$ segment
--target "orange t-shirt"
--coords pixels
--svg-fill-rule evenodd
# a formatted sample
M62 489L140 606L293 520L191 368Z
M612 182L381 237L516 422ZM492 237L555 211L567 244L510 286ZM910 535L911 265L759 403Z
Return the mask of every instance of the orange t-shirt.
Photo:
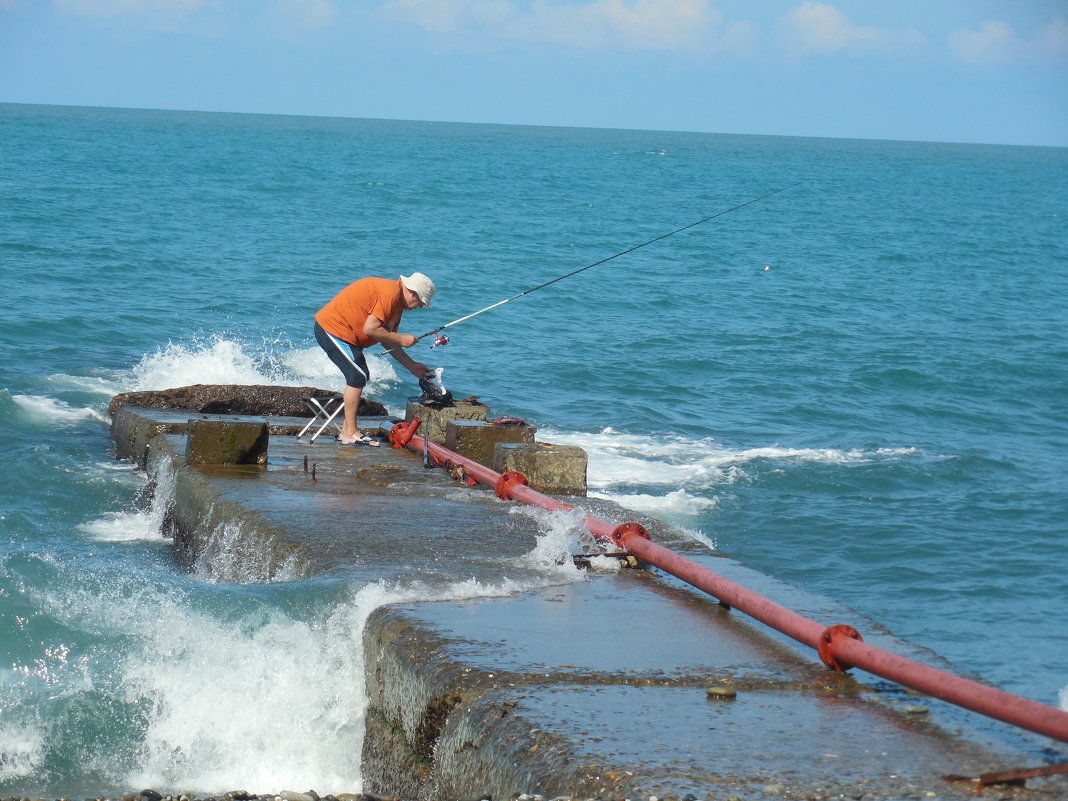
M368 316L372 315L382 321L388 331L397 331L404 308L400 280L368 277L353 282L343 289L314 316L324 330L346 342L369 348L377 342L365 334L363 329Z

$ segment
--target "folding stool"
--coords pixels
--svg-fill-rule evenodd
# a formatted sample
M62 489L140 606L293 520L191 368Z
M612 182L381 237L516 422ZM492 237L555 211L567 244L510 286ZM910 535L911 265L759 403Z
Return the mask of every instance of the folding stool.
M314 415L302 430L296 435L297 439L302 438L314 425L320 425L310 438L309 442L314 443L324 430L331 426L335 429L339 436L342 431L342 426L336 419L339 414L343 412L344 408L343 394L337 392L331 397L327 398L321 403L317 397L307 397L302 398Z

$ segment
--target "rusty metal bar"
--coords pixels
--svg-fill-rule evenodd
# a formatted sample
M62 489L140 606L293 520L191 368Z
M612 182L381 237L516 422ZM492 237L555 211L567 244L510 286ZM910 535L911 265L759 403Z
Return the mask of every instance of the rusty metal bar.
M613 525L587 514L582 522L594 535L657 567L797 641L815 649L828 667L839 670L855 667L978 713L1063 742L1068 742L1068 712L930 667L867 644L855 630L845 625L825 626L776 603L685 557L650 541L644 528L636 524ZM413 434L420 421L416 420L411 424L395 424L390 435L395 447L425 448L437 462L462 466L467 474L481 483L494 488L500 497L513 499L553 511L572 511L575 507L542 494L530 488L518 473L507 477L434 443L427 443Z
M1032 768L1025 768L981 774L978 778L978 782L981 786L985 786L997 784L1022 783L1029 778L1039 778L1062 774L1068 774L1068 763L1063 763Z
M1068 774L1068 762L1031 768L1020 768L984 773L976 777L957 775L951 775L943 777L948 781L976 783L980 788L998 784L1024 785L1028 778L1040 778L1063 774Z

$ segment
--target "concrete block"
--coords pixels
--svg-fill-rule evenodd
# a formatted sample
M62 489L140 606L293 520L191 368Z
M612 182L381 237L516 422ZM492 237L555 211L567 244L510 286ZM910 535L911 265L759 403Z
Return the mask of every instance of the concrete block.
M405 418L409 422L417 417L421 422L416 432L416 436L427 437L435 444L444 445L446 440L446 426L450 420L475 420L484 421L490 409L483 403L459 402L452 406L438 409L431 408L420 403L418 398L409 398Z
M524 474L532 488L545 494L585 495L587 487L586 481L588 457L583 449L573 446L565 446L536 442L532 443L499 443L495 445L492 468L496 472L516 471Z
M119 409L113 417L111 428L111 434L116 447L116 455L120 458L129 458L134 460L141 469L145 469L148 445L152 438L160 434L184 434L187 426L186 421L159 421L143 409L128 407Z
M228 420L189 419L187 431L186 460L188 464L235 464L266 464L269 438L269 425L265 422L244 422Z
M496 424L479 420L448 420L446 427L445 447L463 456L488 467L492 466L495 444L500 443L533 443L536 429L528 425Z

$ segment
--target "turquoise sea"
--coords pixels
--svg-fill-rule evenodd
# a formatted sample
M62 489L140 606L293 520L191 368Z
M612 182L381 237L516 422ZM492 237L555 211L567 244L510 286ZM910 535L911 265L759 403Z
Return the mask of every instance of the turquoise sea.
M763 573L845 604L966 674L1049 705L1068 704L1068 149L770 137L0 105L0 462L0 795L86 795L143 788L353 791L359 788L360 686L359 626L376 604L404 596L406 586L348 586L342 579L229 584L177 569L157 528L163 508L138 502L145 476L114 457L105 409L114 392L205 383L340 384L311 335L311 314L356 277L424 270L440 287L433 309L409 312L402 329L419 334L678 227L794 183L783 192L545 288L450 329L452 344L431 350L426 339L412 355L444 370L445 386L536 424L548 441L579 444L590 452L590 491L677 525ZM377 356L370 394L398 413L417 387ZM488 591L468 583L440 589L442 594ZM518 565L501 571L524 581Z

